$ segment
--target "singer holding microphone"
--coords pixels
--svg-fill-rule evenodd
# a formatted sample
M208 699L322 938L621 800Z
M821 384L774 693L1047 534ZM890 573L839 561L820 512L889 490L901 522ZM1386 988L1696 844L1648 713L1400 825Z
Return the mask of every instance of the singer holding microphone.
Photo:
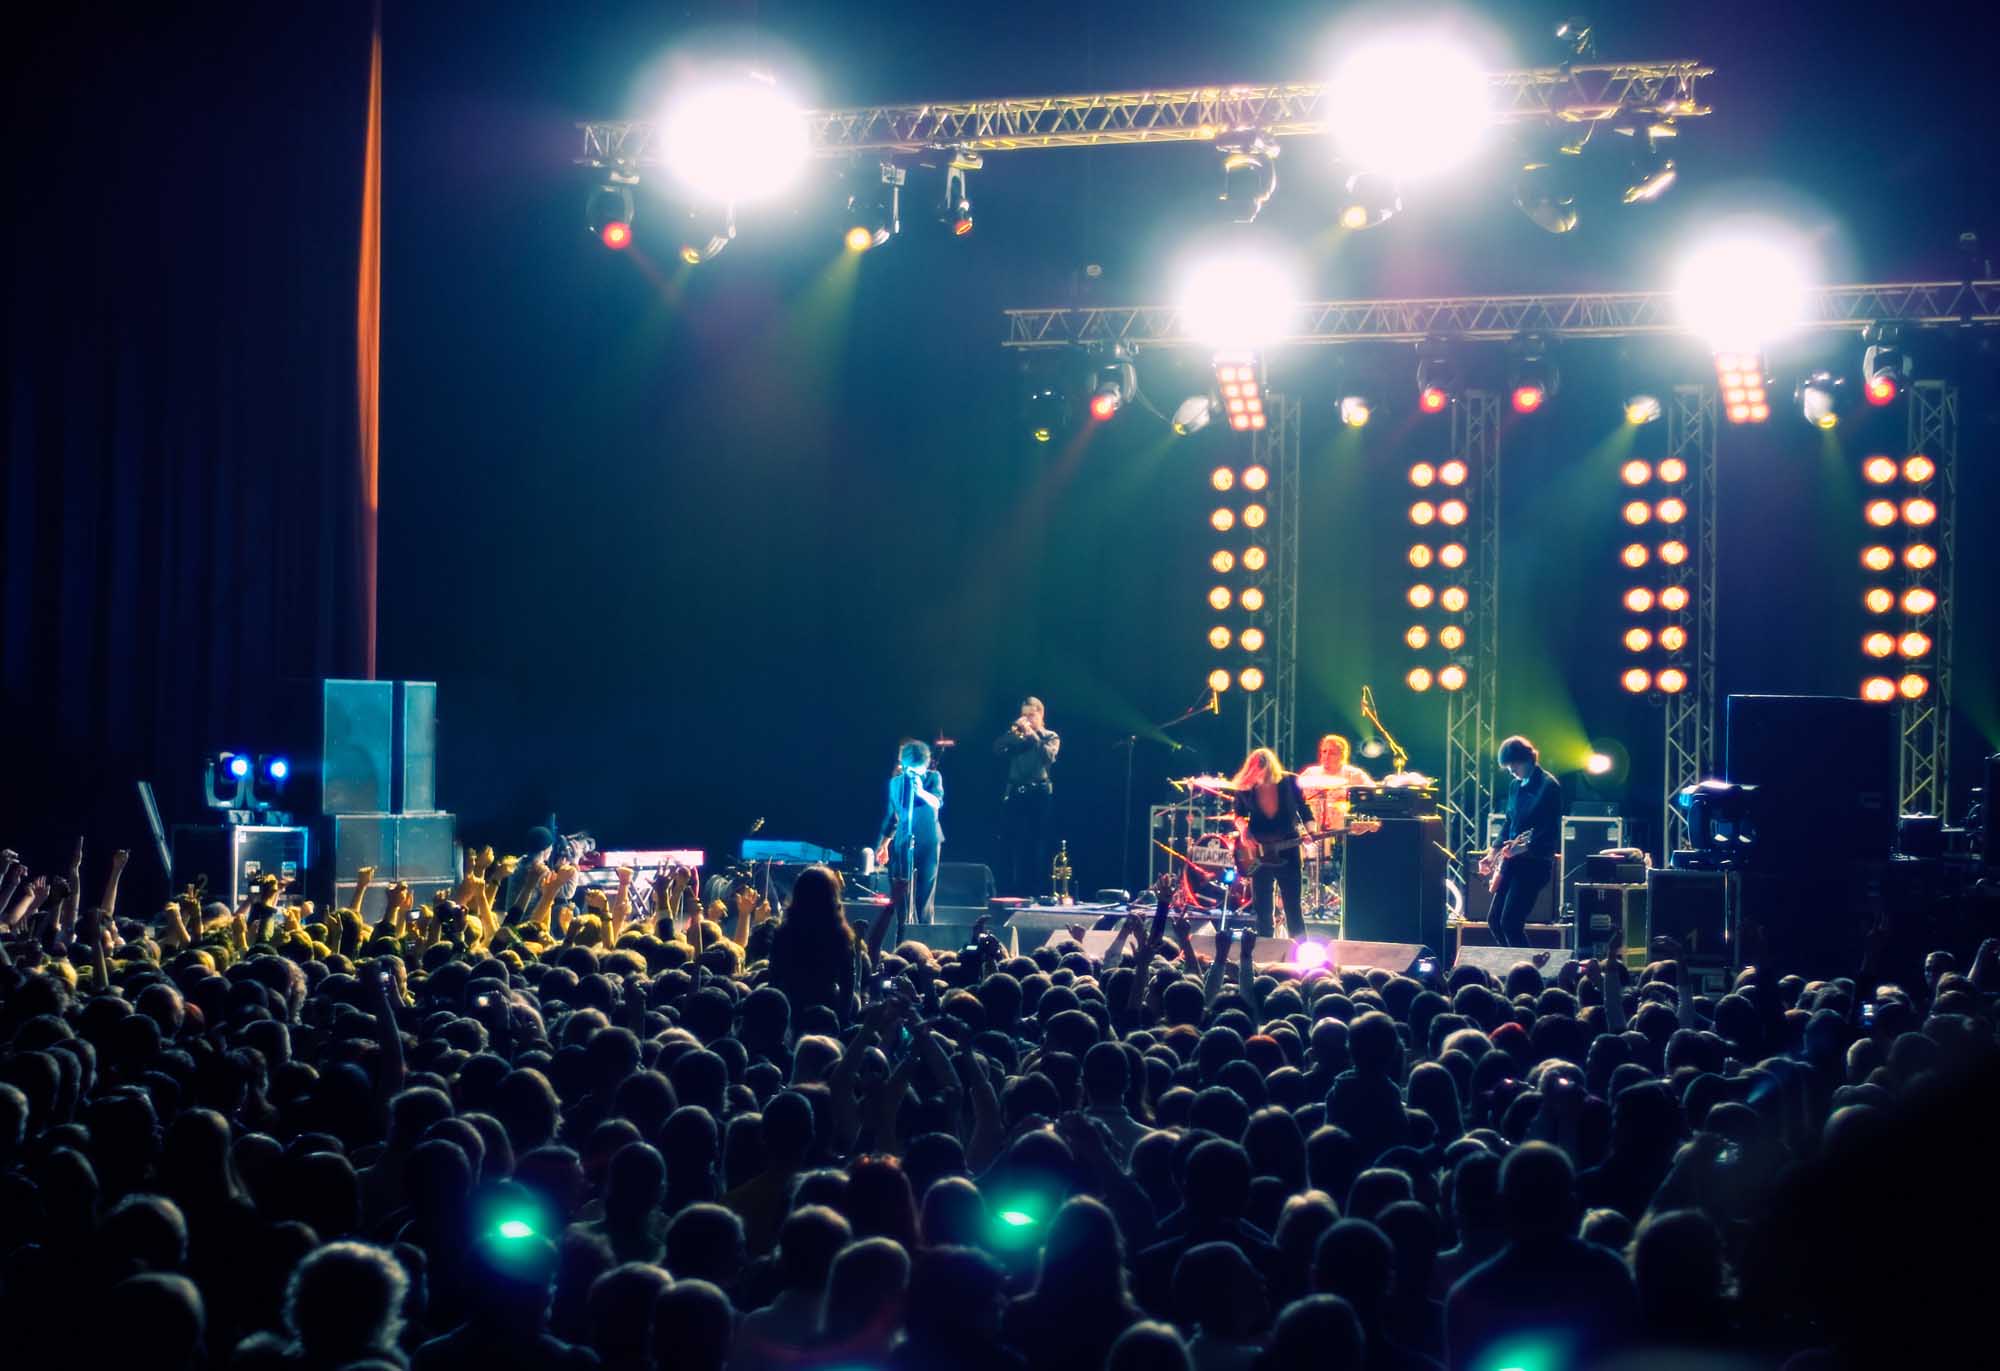
M1045 836L1053 789L1050 772L1060 749L1060 736L1046 727L1043 701L1030 695L1021 701L1019 718L994 743L995 754L1007 758L1008 767L1003 796L1003 837L1007 867L1001 893L1024 896L1039 894L1049 878Z
M932 923L942 833L939 821L944 789L942 774L933 767L930 746L914 738L900 744L897 769L889 780L886 812L878 838L877 864L887 866L891 877L891 907L896 916L920 923Z

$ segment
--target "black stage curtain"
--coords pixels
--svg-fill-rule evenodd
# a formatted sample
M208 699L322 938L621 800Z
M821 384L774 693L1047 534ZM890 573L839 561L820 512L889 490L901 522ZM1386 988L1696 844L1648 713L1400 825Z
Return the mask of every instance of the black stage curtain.
M357 343L372 345L372 299L360 297L373 17L366 2L286 6L78 6L9 42L10 152L15 154L7 286L6 426L0 516L1 839L48 871L79 832L135 846L134 877L150 866L133 781L152 779L171 818L196 806L197 758L207 747L295 745L294 710L316 676L365 671L372 401Z

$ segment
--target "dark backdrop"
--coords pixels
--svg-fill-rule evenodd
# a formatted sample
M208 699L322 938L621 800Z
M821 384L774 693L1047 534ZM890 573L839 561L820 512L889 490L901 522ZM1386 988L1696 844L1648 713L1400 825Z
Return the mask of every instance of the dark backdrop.
M1086 890L1118 878L1125 735L1133 735L1136 802L1158 798L1164 775L1233 766L1242 746L1241 694L1164 741L1150 728L1202 696L1207 470L1230 438L1212 432L1178 445L1136 411L1082 443L1037 449L1020 435L1018 358L999 348L1007 305L1168 299L1175 256L1214 191L1212 155L1196 148L995 156L972 183L979 229L958 244L924 233L931 172L912 170L903 241L857 262L839 257L824 180L745 223L727 255L690 273L657 246L611 255L584 237L575 120L648 110L642 75L661 55L743 11L389 4L386 12L381 674L441 682L441 795L471 834L505 845L551 809L617 843L730 845L745 826L835 843L869 834L897 737L951 735L948 857L988 856L999 781L986 749L1024 690L1043 695L1065 740L1058 816ZM150 545L159 508L15 418L9 436L6 678L13 718L60 720L41 782L80 797L145 761L160 773L201 746L250 735L316 672L350 669L338 488L350 446L353 255L367 22L360 6L345 18L230 16L198 34L54 35L20 112L46 119L49 101L150 137L105 163L81 134L48 143L9 316L16 403L92 425L74 447L139 468L201 520L199 576ZM1324 296L1667 285L1676 252L1726 201L1776 197L1816 240L1826 279L1934 278L1958 272L1958 231L1994 228L1992 185L1960 173L1954 132L1980 125L1971 49L1815 7L1690 4L1603 28L1608 54L1712 59L1715 118L1688 124L1681 185L1652 210L1598 215L1558 241L1508 207L1500 162L1379 231L1341 239L1325 231L1329 177L1309 144L1290 149L1266 225L1299 245L1311 290ZM1565 391L1541 417L1506 424L1501 727L1619 743L1632 755L1623 798L1650 823L1657 812L1658 716L1618 691L1609 439L1628 378L1700 379L1696 350L1565 347ZM764 4L742 36L812 68L823 103L1311 75L1324 68L1322 7L1115 3L978 10ZM1301 741L1354 719L1365 680L1423 768L1440 770L1441 703L1400 687L1404 465L1442 452L1442 432L1388 414L1355 442L1330 415L1343 373L1374 374L1408 398L1410 353L1362 349L1278 358L1271 380L1306 399ZM1767 432L1724 435L1723 688L1852 692L1858 679L1854 508L1816 434L1781 408ZM152 384L158 420L135 434L61 398L112 354L62 345L55 322L88 297L147 320L126 351ZM1991 550L1972 535L1961 546L1959 784L2000 730L1991 684ZM1967 370L1964 528L1991 518L1992 361L1975 354ZM117 518L137 607L67 571L54 528ZM1141 386L1166 411L1198 381L1159 353L1141 359ZM1856 338L1781 348L1780 369L1860 364ZM286 503L257 530L197 483ZM1553 15L1523 4L1488 9L1523 45ZM641 239L661 211L642 195Z
M6 422L0 510L0 689L5 689L0 831L42 871L63 865L76 832L137 847L145 840L133 780L152 778L170 815L196 804L199 754L216 745L276 746L311 679L362 669L359 436L356 414L356 279L370 15L361 5L155 9L89 4L24 24L10 34Z

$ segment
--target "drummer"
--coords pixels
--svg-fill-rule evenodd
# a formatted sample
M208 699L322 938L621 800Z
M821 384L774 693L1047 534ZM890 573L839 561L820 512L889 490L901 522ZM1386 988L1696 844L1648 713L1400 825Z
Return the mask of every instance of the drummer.
M1352 785L1373 785L1373 779L1366 771L1352 763L1350 746L1347 739L1337 734L1327 734L1320 739L1317 763L1301 770L1298 774L1300 787L1315 818L1315 826L1322 831L1342 831L1347 825L1347 790Z

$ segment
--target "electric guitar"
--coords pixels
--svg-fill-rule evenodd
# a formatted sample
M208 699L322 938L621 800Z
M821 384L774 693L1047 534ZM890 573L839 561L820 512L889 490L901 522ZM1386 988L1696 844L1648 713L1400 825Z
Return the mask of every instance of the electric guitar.
M1507 861L1514 857L1535 836L1532 829L1505 841L1481 859L1478 868L1481 873L1489 876L1489 893L1496 893Z
M1259 868L1278 864L1276 859L1306 843L1314 842L1344 833L1350 835L1366 835L1380 830L1383 821L1373 818L1353 818L1341 829L1309 830L1302 828L1293 836L1267 839L1252 839L1246 834L1237 841L1234 857L1239 874L1247 876Z

